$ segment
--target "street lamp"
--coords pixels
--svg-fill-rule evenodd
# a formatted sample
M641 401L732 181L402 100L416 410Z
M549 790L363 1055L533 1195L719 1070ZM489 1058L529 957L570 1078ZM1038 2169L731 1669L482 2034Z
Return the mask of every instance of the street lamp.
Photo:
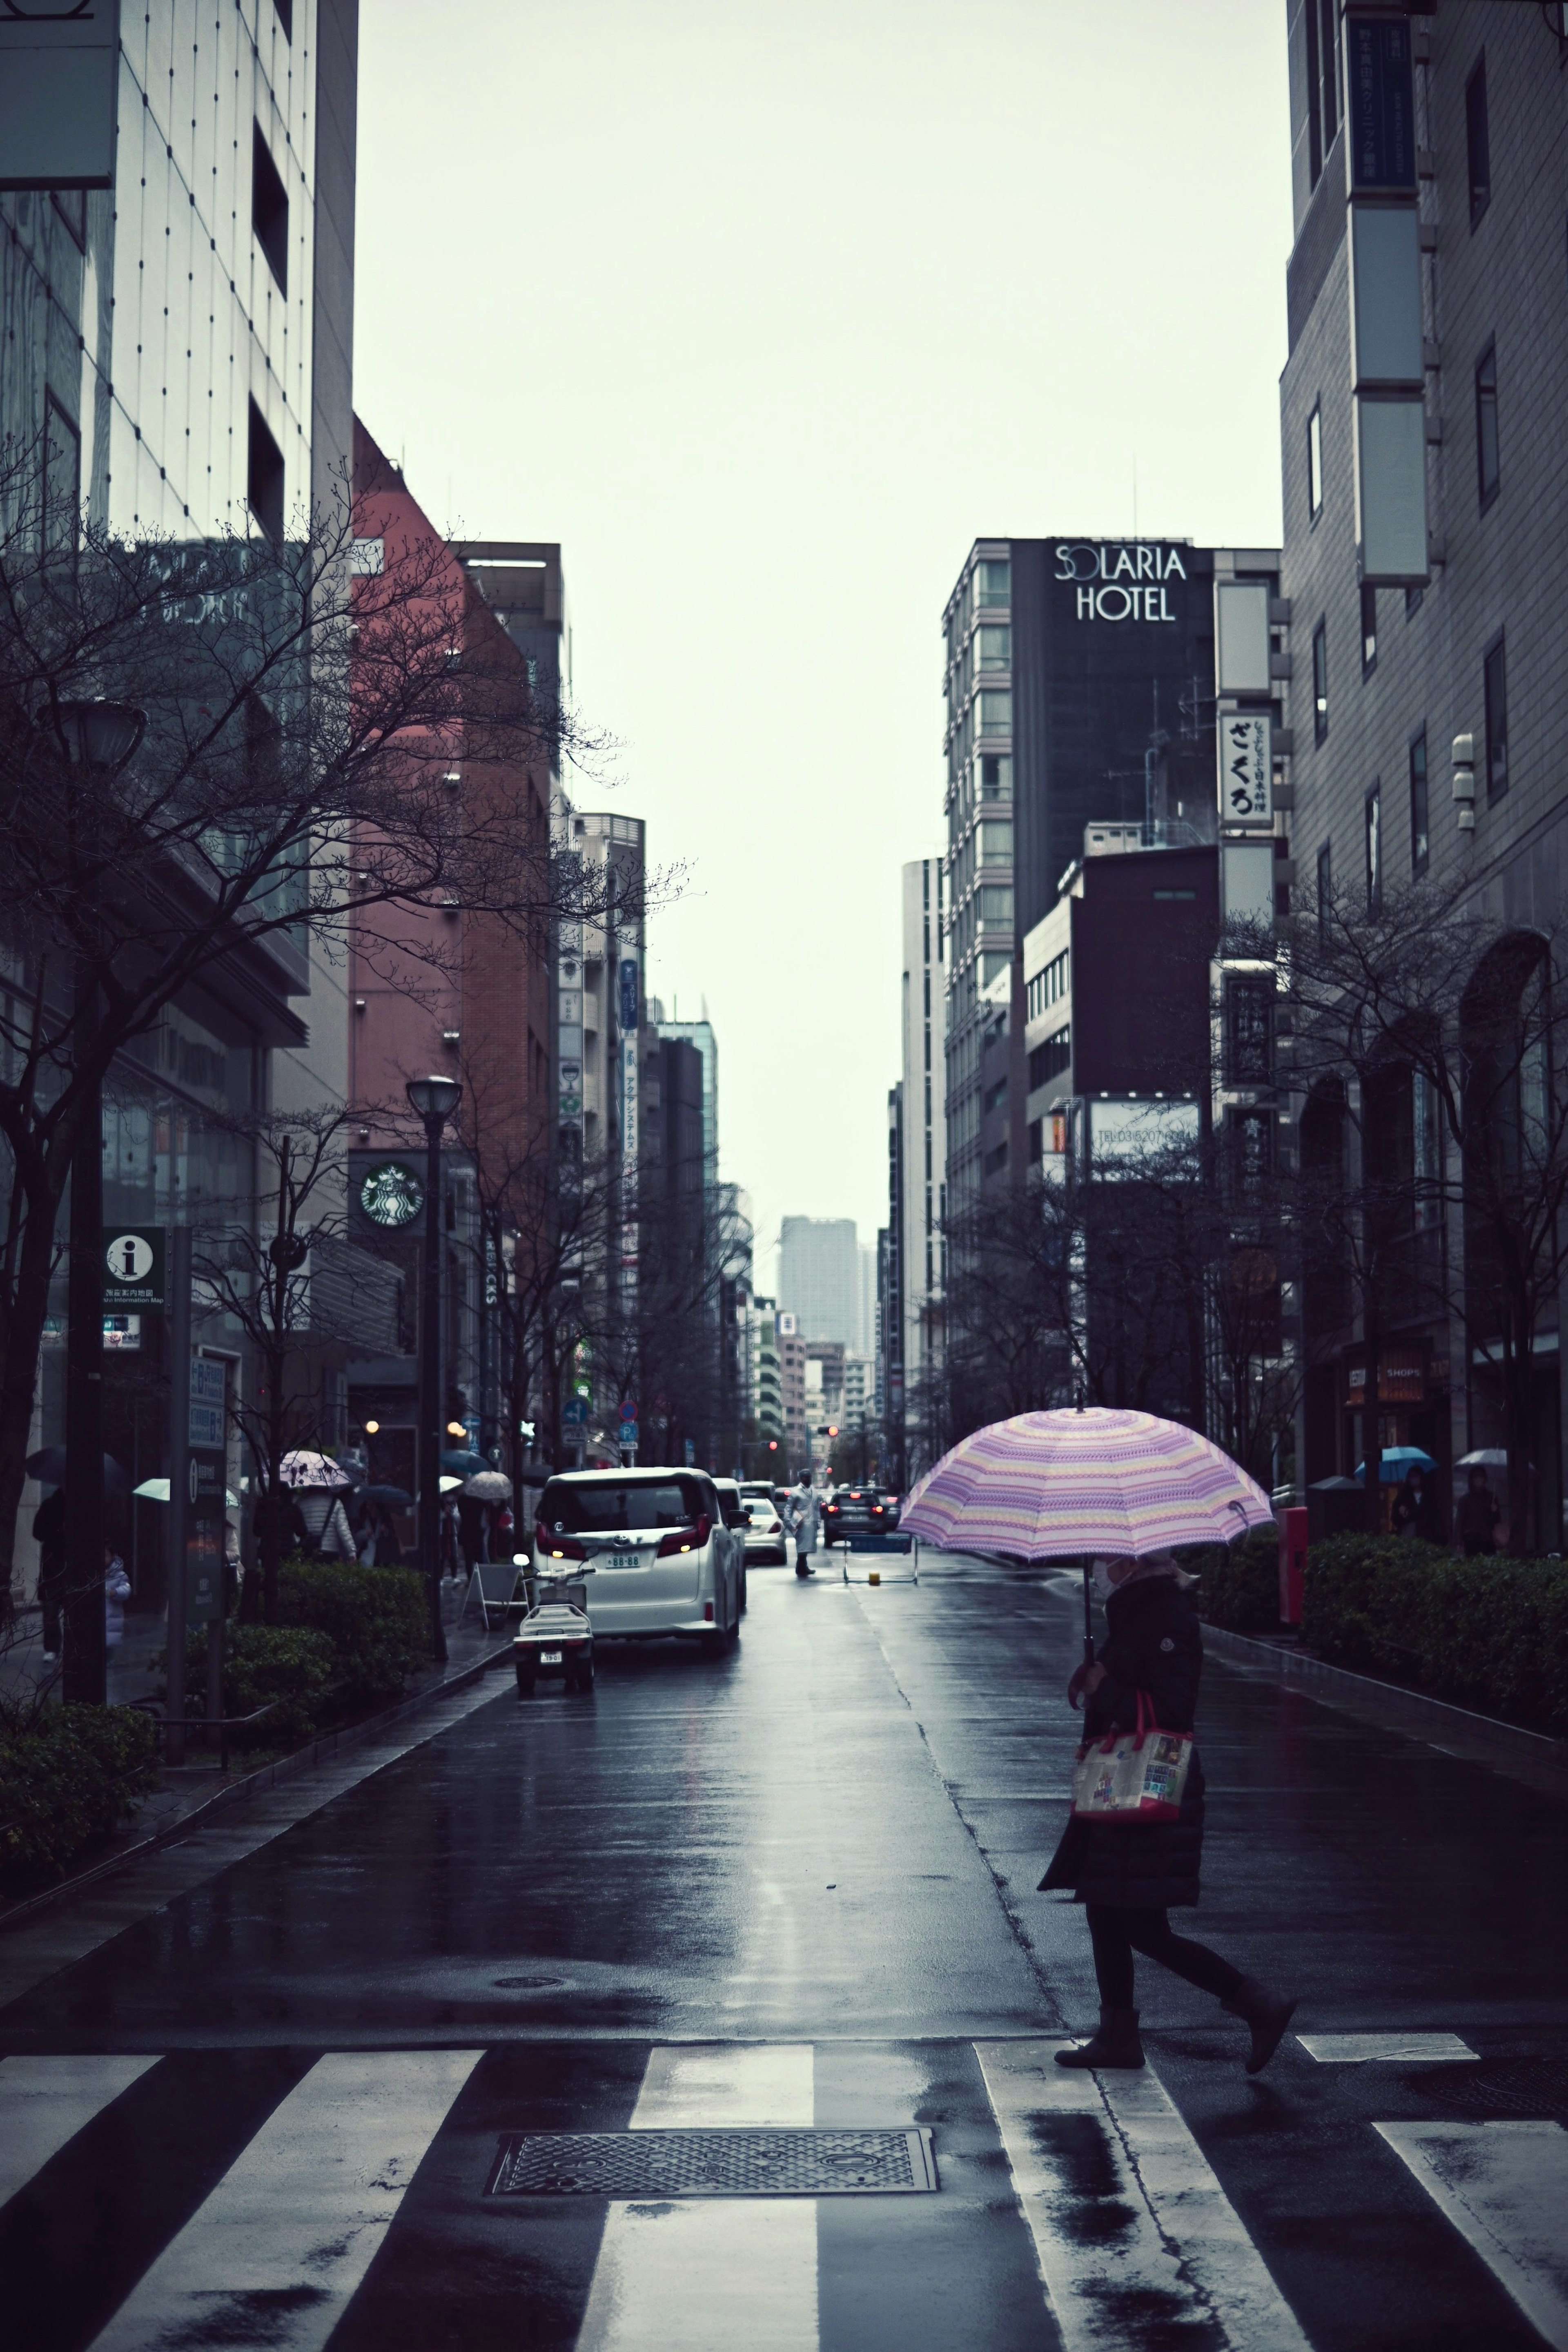
M103 1252L101 1082L95 1077L85 1089L71 1164L68 1239L66 1408L66 1590L63 1696L67 1700L103 1705L107 1698L107 1653L103 1592L105 1522L102 1425ZM86 784L110 782L135 753L146 726L145 713L130 706L99 700L57 704L47 719L73 772ZM78 1068L96 1049L99 1018L97 976L90 952L77 956L73 1004L74 1057ZM77 915L85 927L92 920L96 892L84 888ZM90 807L83 812L89 839L96 833ZM78 831L73 793L72 834Z
M440 1595L440 1465L443 1444L441 1418L443 1395L441 1331L442 1130L461 1098L461 1083L445 1076L429 1076L406 1082L407 1099L423 1125L426 1141L426 1174L420 1323L418 1479L418 1536L421 1570L427 1582L433 1654L439 1663L447 1656Z

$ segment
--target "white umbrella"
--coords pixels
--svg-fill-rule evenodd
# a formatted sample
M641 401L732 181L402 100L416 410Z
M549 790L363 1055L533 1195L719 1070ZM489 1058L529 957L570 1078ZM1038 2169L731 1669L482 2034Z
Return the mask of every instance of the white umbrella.
M1469 1468L1473 1466L1494 1467L1507 1467L1508 1456L1506 1451L1493 1448L1481 1448L1470 1452L1458 1459L1456 1467Z
M150 1477L131 1491L135 1496L167 1504L170 1499L170 1479L165 1477ZM225 1507L239 1508L239 1497L225 1488Z
M510 1499L512 1489L511 1481L506 1475L492 1469L475 1474L464 1482L463 1492L468 1498L487 1502L504 1502Z
M354 1486L353 1476L338 1464L319 1452L298 1450L284 1454L278 1465L279 1484L287 1488L347 1491Z

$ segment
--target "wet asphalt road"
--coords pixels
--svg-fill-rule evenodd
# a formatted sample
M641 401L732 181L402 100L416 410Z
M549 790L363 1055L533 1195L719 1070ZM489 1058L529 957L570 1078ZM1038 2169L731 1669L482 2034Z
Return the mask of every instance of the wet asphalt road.
M20 2352L130 2346L524 2347L998 2347L1455 2352L1568 2341L1568 2226L1555 2200L1568 2108L1568 1892L1562 1807L1504 1777L1210 1660L1198 1726L1211 1790L1203 1907L1176 1920L1257 1976L1300 1990L1299 2033L1457 2034L1475 2058L1322 2063L1292 2035L1260 2082L1241 2074L1242 2031L1202 1994L1141 1965L1149 2075L1064 2083L1041 2043L1090 2026L1096 2004L1081 1912L1034 1889L1064 1819L1074 1730L1061 1696L1079 1638L1070 1581L926 1561L919 1584L842 1585L821 1557L814 1582L755 1568L742 1640L717 1660L668 1643L602 1649L596 1693L495 1700L0 2012L0 2190L7 2081L53 2100L74 2065L81 2119L0 2205L0 2341ZM940 2185L935 2195L708 2201L482 2195L505 2134L696 2126L931 2129ZM367 2114L371 2214L332 2224L357 2114ZM1502 2182L1488 2204L1473 2184L1479 2147Z

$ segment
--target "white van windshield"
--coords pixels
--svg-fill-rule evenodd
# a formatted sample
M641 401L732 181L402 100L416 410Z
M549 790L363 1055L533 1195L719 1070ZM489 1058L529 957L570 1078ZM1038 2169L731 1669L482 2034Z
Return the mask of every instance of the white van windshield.
M655 1484L606 1478L581 1483L552 1482L544 1490L538 1517L552 1534L615 1532L672 1528L694 1524L703 1508L696 1481L679 1478Z

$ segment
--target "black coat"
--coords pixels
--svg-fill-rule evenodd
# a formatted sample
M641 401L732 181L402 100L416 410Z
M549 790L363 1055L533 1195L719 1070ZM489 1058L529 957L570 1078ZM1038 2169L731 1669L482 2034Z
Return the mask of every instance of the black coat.
M1140 1689L1153 1700L1159 1728L1175 1731L1193 1730L1202 1661L1201 1633L1194 1602L1173 1578L1161 1575L1113 1591L1106 1605L1107 1637L1097 1654L1106 1677L1085 1706L1084 1741L1135 1727ZM1195 1748L1177 1821L1158 1822L1071 1821L1040 1886L1043 1889L1071 1887L1076 1901L1137 1909L1192 1906L1198 1902L1205 1789L1200 1760Z

